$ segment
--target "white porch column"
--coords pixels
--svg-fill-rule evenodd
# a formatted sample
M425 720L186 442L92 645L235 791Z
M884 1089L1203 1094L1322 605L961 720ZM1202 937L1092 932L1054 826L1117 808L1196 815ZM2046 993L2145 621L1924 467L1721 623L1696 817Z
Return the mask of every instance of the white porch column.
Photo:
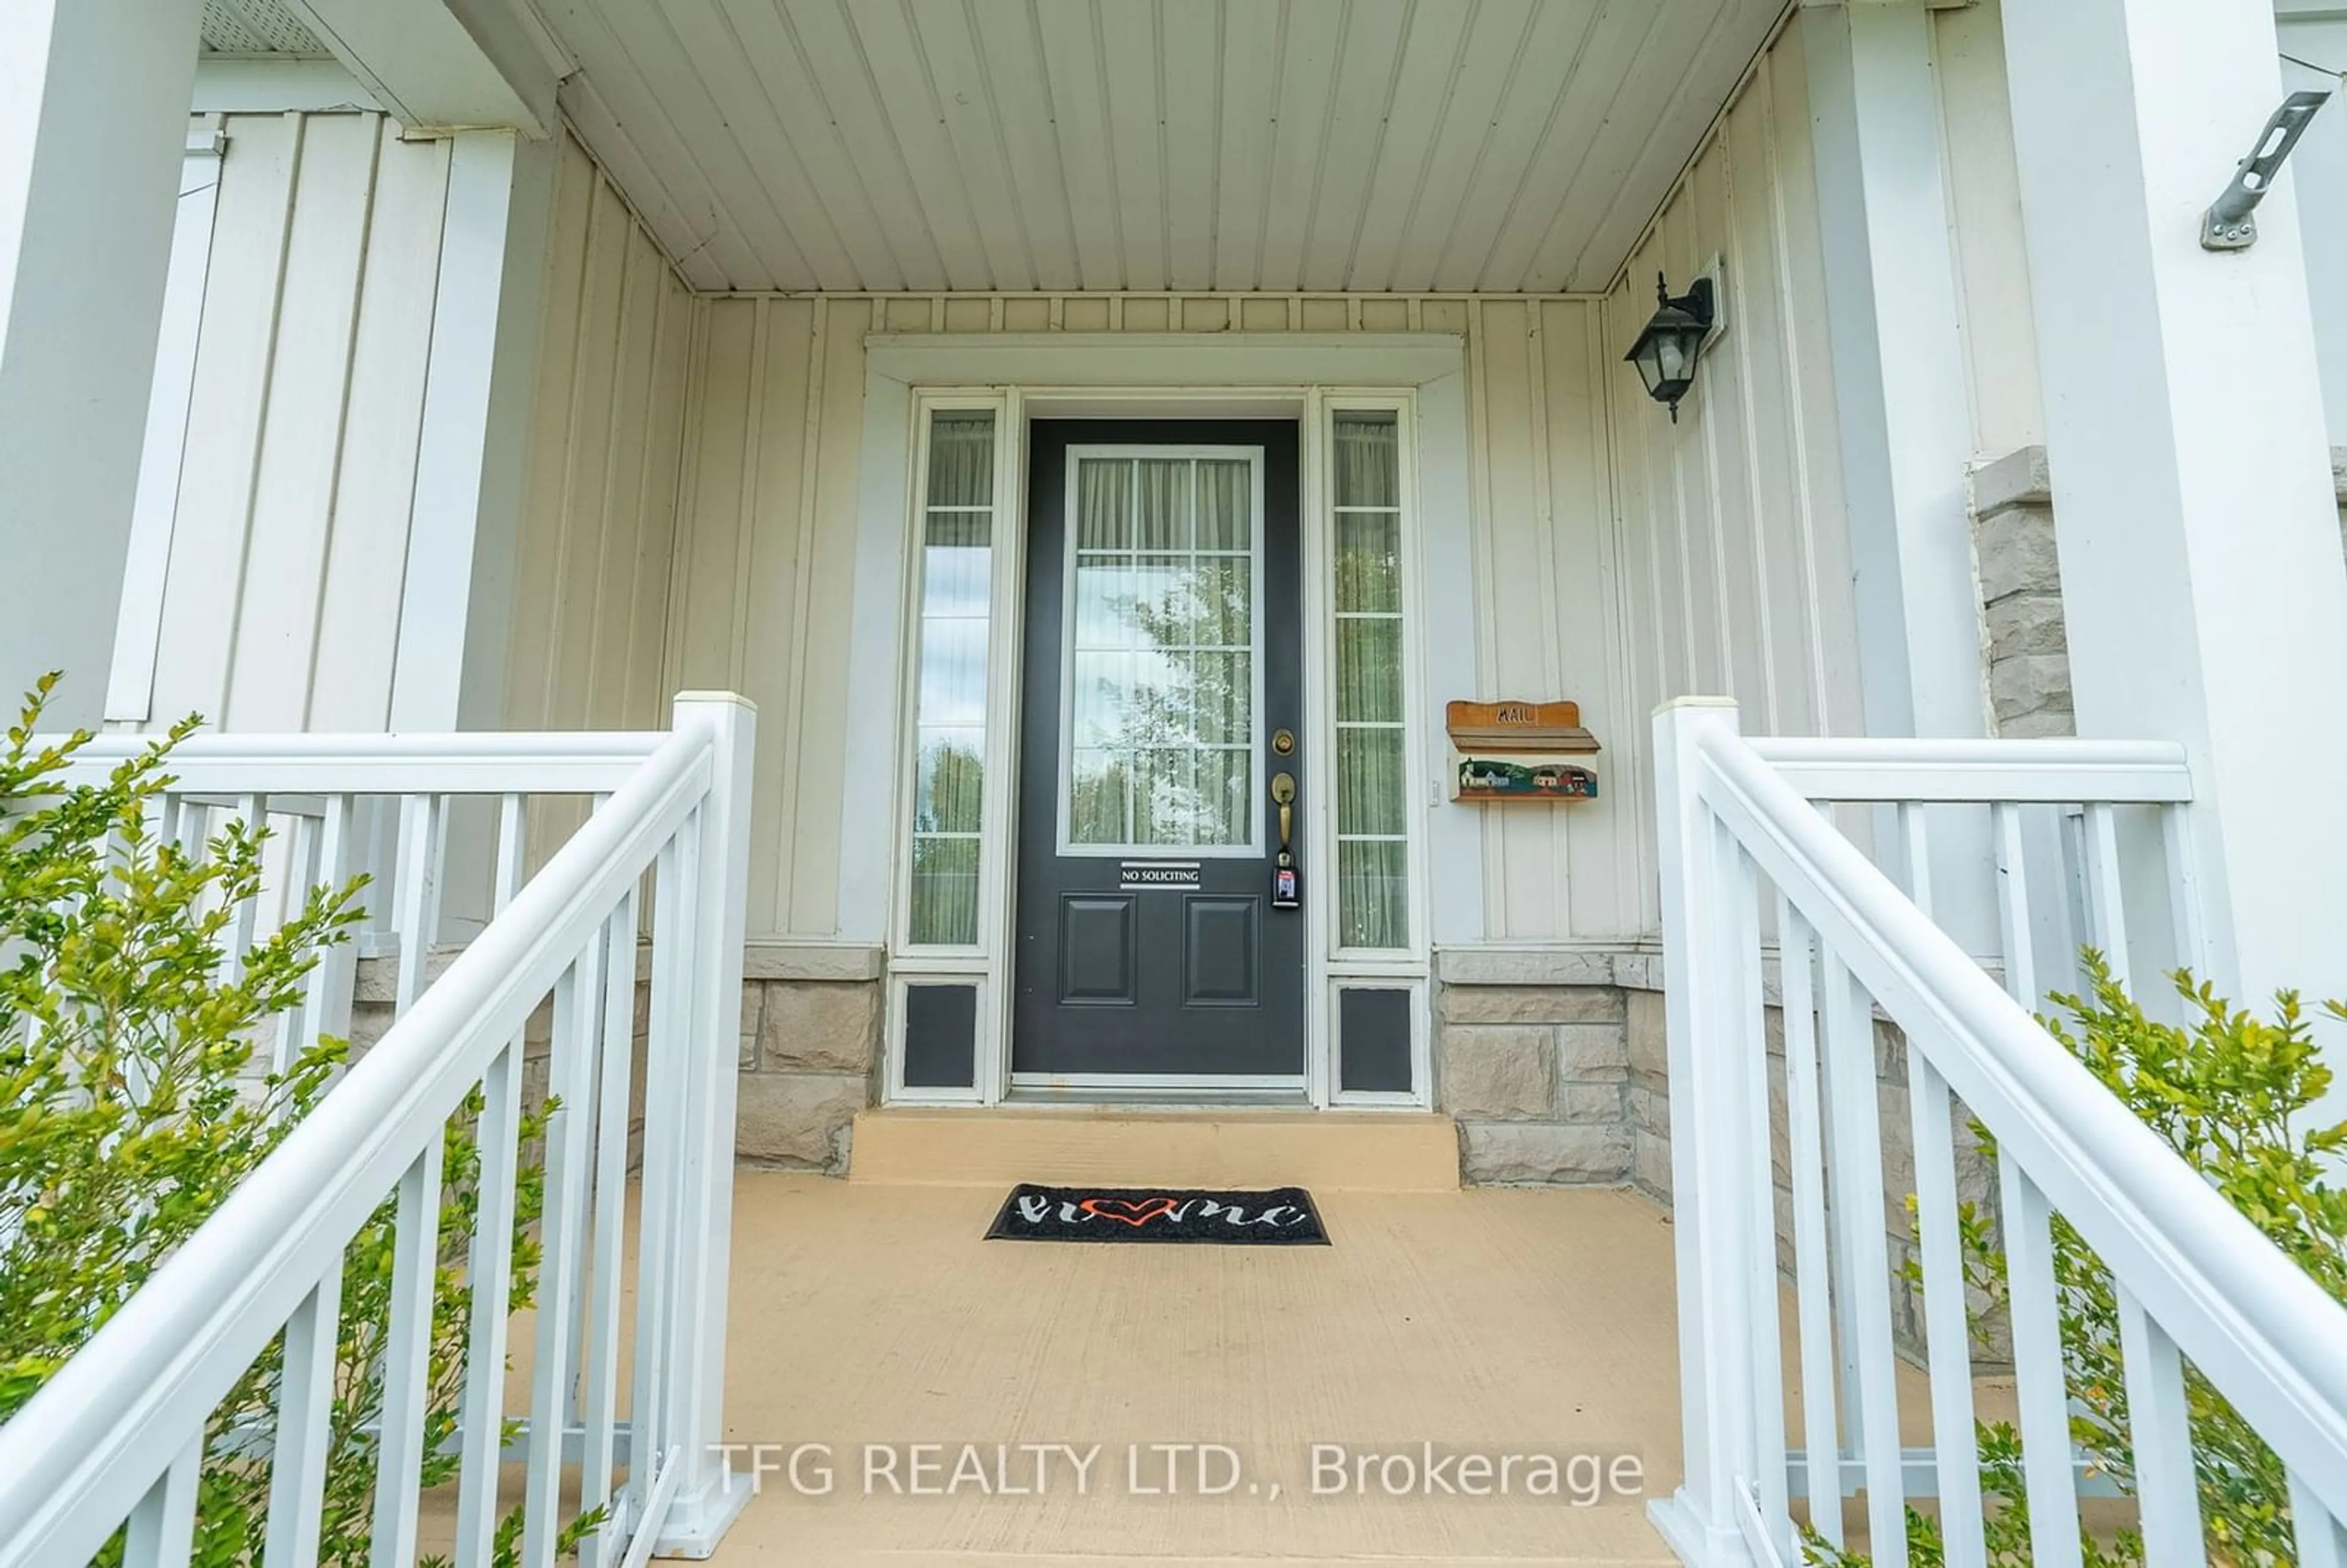
M558 142L528 140L516 130L458 131L453 139L390 702L390 729L411 733L504 728L507 668L540 325L540 305ZM493 814L485 801L452 809L448 822L450 878L444 887L442 940L468 939L490 917Z
M1833 363L1868 733L1883 736L1980 737L1987 733L1979 611L1973 579L1967 474L1976 454L1963 357L1930 8L1921 0L1832 0L1806 8L1800 22L1809 83ZM1993 952L1997 937L1985 835L1952 820L1931 836L1939 919L1971 951Z
M2299 204L2306 263L2311 278L2347 276L2347 96L2318 112L2291 157L2292 185L2309 199ZM2347 93L2332 69L2347 70L2347 11L2334 0L2275 0L2280 48L2296 60L2284 59L2281 70L2284 90L2309 89ZM2347 449L2347 295L2333 288L2313 298L2319 373L2324 395L2329 438L2334 448Z
M198 45L199 0L14 0L0 8L0 700L13 714L15 696L45 669L65 669L67 676L46 727L97 724L107 687L169 260Z
M2334 509L2294 186L2287 171L2258 211L2260 240L2245 252L2210 253L2198 244L2199 220L2283 96L2271 0L2066 0L2006 5L2004 18L2078 727L2081 735L2178 738L2195 766L2194 846L2214 980L2244 1005L2264 1005L2280 986L2327 998L2347 993L2340 912L2347 898L2347 833L2339 829L2337 794L2347 754L2347 579Z
M539 323L539 308L557 143L529 141L512 129L456 132L451 158L390 712L394 731L497 729L503 722L504 678Z

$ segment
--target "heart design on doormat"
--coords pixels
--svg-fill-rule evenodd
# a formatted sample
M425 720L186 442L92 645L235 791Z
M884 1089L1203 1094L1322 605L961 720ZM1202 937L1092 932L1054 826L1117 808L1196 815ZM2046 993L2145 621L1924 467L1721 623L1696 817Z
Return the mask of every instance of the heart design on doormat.
M1146 1245L1177 1243L1327 1245L1330 1242L1308 1193L1301 1188L1205 1191L1163 1188L1054 1187L1021 1183L1011 1190L985 1235L989 1239Z

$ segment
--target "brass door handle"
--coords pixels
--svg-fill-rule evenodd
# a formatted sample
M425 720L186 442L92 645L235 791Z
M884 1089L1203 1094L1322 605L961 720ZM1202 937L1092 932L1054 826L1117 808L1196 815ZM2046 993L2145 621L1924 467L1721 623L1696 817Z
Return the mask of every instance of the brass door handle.
M1296 781L1291 772L1282 771L1275 774L1271 782L1271 795L1278 806L1279 846L1283 856L1289 851L1292 838L1293 803L1296 794Z

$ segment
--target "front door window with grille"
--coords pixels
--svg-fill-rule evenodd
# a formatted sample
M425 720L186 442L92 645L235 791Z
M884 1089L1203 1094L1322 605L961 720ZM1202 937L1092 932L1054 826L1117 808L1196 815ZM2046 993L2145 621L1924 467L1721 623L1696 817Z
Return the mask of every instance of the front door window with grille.
M1255 609L1260 596L1259 467L1251 456L1079 455L1074 457L1067 566L1065 764L1062 779L1062 844L1065 853L1110 855L1176 849L1199 855L1247 854L1259 848L1255 749L1261 673Z

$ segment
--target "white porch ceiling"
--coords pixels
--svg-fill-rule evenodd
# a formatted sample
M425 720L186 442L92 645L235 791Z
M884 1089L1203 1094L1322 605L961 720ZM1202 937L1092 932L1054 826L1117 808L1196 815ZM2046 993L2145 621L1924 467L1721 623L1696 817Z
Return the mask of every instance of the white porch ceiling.
M203 0L200 26L200 46L206 54L262 57L288 56L307 58L329 58L328 52L298 16L279 0Z
M1604 289L1783 9L1784 0L535 0L551 31L581 68L562 89L566 111L697 288L748 290L1581 291Z

